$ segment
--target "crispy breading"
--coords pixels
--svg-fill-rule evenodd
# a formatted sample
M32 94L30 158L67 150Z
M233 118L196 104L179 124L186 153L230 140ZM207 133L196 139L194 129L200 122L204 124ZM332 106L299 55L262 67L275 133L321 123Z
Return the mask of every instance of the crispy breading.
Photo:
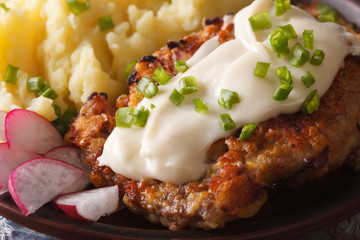
M360 148L360 107L358 103L360 99L360 57L348 56L345 60L345 67L340 70L327 93L322 97L319 110L309 116L299 113L279 116L258 124L253 136L248 141L238 141L238 135L216 141L207 152L212 161L201 179L180 185L162 182L157 180L134 181L111 171L108 167L98 166L97 159L101 154L105 140L115 126L114 115L115 110L106 101L106 96L102 94L93 94L71 126L68 139L85 150L87 163L91 169L91 180L96 187L117 184L121 187L124 201L130 210L146 217L152 222L162 224L173 230L185 228L197 228L210 229L224 227L226 222L253 216L265 202L273 185L291 187L298 187L310 181L314 181L344 164L347 159ZM155 68L160 65L172 76L177 75L173 64L176 59L186 60L191 57L203 42L218 34L224 42L233 38L233 24L222 28L224 22L220 17L206 23L202 31L175 42L171 42L151 56L146 56L137 64L134 72L128 79L130 90L129 96L120 96L116 106L136 106L141 99L137 96L136 84L144 76L150 77ZM359 165L357 161L352 165Z

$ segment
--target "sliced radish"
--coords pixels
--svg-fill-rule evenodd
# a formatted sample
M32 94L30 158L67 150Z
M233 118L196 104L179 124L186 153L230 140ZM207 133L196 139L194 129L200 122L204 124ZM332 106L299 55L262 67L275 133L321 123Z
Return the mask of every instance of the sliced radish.
M36 158L28 161L18 166L10 175L8 183L9 191L14 201L25 215L31 214L43 205L48 202L61 193L69 186L80 179L84 175L84 170L60 160L58 160L47 158Z
M90 185L89 170L84 161L85 156L81 150L81 149L75 147L67 146L59 146L61 147L56 147L47 152L44 156L44 157L48 158L52 158L56 159L61 160L74 165L84 170L85 174L83 176L79 181L72 185L62 193L67 193L81 191L85 189Z
M53 202L60 208L68 215L74 218L91 221L96 221L102 216L108 215L118 210L124 206L119 204L120 200L119 195L119 189L117 185L113 186L95 189L74 193L64 195L57 197Z
M0 111L0 142L4 142L6 141L5 130L5 118L7 114L6 112L2 111Z
M11 173L17 166L25 162L26 161L31 159L40 157L41 156L37 153L30 152L26 152L11 150L9 149L7 143L0 143L0 185L2 186L0 189L0 194L2 194L8 191L8 180Z
M46 119L40 115L34 112L28 110L20 109L16 109L11 111L6 115L5 122L5 132L7 141L10 149L15 150L27 151L32 152L37 152L42 154L57 146L64 145L62 137L53 125Z
M85 157L83 153L80 148L69 146L60 146L52 149L45 153L44 156L47 158L52 158L64 161L74 165L80 168L84 168L84 170L88 168L84 162Z

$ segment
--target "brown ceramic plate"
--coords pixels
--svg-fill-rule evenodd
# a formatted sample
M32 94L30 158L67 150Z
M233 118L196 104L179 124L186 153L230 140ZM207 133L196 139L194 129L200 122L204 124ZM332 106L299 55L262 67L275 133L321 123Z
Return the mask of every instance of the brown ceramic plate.
M28 228L56 237L66 239L171 239L240 239L244 240L255 239L291 239L302 234L328 226L360 212L360 174L356 174L348 169L341 169L335 173L311 185L295 191L285 190L280 190L273 196L269 200L255 217L230 223L223 229L211 231L196 230L192 231L170 231L158 225L151 224L142 217L132 214L126 209L110 216L101 218L99 222L91 223L69 218L60 211L55 211L51 204L46 205L30 216L25 217L16 206L9 194L0 195L0 215ZM350 21L360 26L360 0L318 0L335 6ZM311 2L311 0L298 0L292 2Z

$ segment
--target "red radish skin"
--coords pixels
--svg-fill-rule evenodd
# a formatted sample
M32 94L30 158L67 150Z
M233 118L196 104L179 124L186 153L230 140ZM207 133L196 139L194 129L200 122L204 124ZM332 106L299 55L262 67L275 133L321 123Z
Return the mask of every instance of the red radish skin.
M0 143L0 185L2 186L0 189L0 194L2 194L8 191L8 187L7 186L9 177L12 171L19 165L23 163L28 160L35 158L39 158L41 156L37 153L31 152L27 152L11 150L8 147L7 143Z
M76 166L84 170L85 171L84 175L80 180L73 184L63 192L64 194L74 192L81 191L87 188L90 184L90 180L89 176L90 172L84 161L85 156L84 155L80 148L69 146L59 146L61 147L56 147L45 153L44 157L56 159L64 161L68 163Z
M13 199L25 216L34 212L43 205L51 200L64 191L69 186L80 179L84 175L84 170L63 161L47 158L36 158L28 161L18 166L10 175L8 183L9 191Z
M71 217L88 221L97 221L101 216L105 216L124 208L124 204L120 200L119 193L119 189L117 185L113 186L95 189L74 193L58 196L53 202L67 214Z
M6 115L5 122L5 131L6 139L8 143L10 149L15 150L27 151L31 152L35 152L43 154L53 148L59 146L64 145L63 138L54 126L46 119L40 115L34 112L28 110L22 109L16 109L11 111Z
M3 111L0 110L0 142L4 142L6 141L5 130L5 120L7 113Z

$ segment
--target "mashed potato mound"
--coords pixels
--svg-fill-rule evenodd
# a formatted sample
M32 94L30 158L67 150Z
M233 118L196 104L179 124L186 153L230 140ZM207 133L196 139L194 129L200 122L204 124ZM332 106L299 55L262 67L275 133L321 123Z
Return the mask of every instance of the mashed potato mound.
M79 109L91 93L95 91L108 93L110 101L115 102L117 96L127 91L126 78L124 74L124 69L129 62L151 53L165 44L168 40L176 39L199 29L203 19L222 15L229 12L235 12L250 3L252 0L146 0L90 0L91 7L77 16L69 10L66 0L4 0L3 2L8 10L0 7L0 110L8 111L14 108L26 108L37 112L51 120L57 119L53 106L57 104L63 113L70 105ZM28 91L26 85L27 77L42 76L59 97L53 100ZM3 79L8 64L19 67L20 73L16 85L5 83ZM98 23L98 18L111 15L115 27L106 31L102 31Z

